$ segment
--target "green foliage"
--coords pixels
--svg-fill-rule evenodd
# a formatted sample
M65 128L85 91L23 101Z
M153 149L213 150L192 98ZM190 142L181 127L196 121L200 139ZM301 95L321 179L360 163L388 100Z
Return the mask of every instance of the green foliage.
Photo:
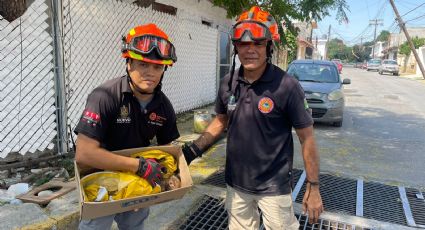
M399 51L399 53L407 56L410 55L411 50L409 44L406 42L408 41L404 42L401 46L400 44Z
M347 49L347 47L343 42L342 40L336 38L331 40L330 40L328 44L328 55L329 59L342 59L340 60L347 59L349 55L350 57L351 49Z
M352 48L353 51L352 52L356 55L354 56L353 54L354 60L358 62L362 62L369 59L369 56L371 52L371 48L366 46L360 45L354 45Z
M381 32L376 39L377 41L381 41L384 42L388 41L389 35L390 37L390 32L385 30L381 31Z
M290 63L294 60L296 59L298 45L297 47L297 41L296 36L288 31L289 32L285 34L286 40L287 41L285 44L288 51L288 63Z
M410 55L411 51L410 47L407 41L400 45L399 49L399 53L402 54L406 55L406 56ZM416 49L424 45L425 45L425 38L421 38L415 37L411 39L414 45L415 49Z

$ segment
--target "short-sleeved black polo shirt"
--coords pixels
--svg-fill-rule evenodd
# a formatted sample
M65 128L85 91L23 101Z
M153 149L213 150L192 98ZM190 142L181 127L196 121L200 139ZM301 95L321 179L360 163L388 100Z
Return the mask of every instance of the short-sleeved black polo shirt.
M106 82L92 91L88 97L85 109L75 130L76 134L81 133L99 141L102 147L110 151L130 148L150 146L151 140L156 136L158 145L167 144L176 139L180 136L176 124L176 117L175 112L170 101L161 91L156 93L151 101L143 111L137 99L133 94L129 84L128 75L122 77L113 79Z
M226 183L238 190L253 194L287 194L291 192L290 182L293 158L293 140L291 132L292 128L303 128L313 125L311 114L306 110L304 102L305 98L304 92L298 81L276 66L268 64L262 76L256 81L250 84L243 77L243 68L234 72L239 74L233 78L232 91L228 91L229 74L221 82L216 104L216 113L228 115L227 151L226 162ZM232 94L238 97L235 110L228 109L227 105Z

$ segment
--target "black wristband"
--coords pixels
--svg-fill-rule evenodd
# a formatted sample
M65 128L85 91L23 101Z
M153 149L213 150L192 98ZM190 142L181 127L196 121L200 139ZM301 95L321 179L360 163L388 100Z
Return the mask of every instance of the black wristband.
M139 164L138 168L136 172L136 176L137 175L141 177L145 176L144 175L145 170L146 172L147 163L146 165L146 160L142 157L140 157L139 160Z
M194 154L195 152L196 157L201 157L203 153L204 152L200 150L197 145L192 142L189 146L189 147L193 152Z
M319 181L311 181L307 180L307 183L311 184L309 185L312 186L319 186L320 185Z

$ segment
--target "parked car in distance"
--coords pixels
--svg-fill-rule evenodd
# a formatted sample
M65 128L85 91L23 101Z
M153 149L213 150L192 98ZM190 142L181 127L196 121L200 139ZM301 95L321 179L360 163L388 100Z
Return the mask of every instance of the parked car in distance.
M380 66L379 70L379 74L382 74L381 75L386 72L394 75L399 76L399 67L397 61L388 59L384 59L386 60L383 60L381 65Z
M363 63L361 62L357 62L354 64L354 68L362 68Z
M342 82L336 66L333 61L315 60L295 60L288 66L288 73L299 81L304 90L307 101L309 106L312 110L312 116L315 122L323 122L330 123L337 127L341 127L343 120L343 113L345 104L344 100L343 84L351 84L350 79L344 79Z
M342 68L343 66L340 59L332 59L332 63L333 61L337 67L339 73L343 72L342 71Z
M366 70L368 71L373 70L379 71L380 66L381 64L381 60L379 59L372 59L368 61L367 64Z

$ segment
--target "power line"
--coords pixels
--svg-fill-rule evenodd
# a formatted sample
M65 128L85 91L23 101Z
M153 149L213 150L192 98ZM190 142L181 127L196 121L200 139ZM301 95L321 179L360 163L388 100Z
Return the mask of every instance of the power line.
M419 5L411 10L407 12L401 16L399 17L402 17L408 14L422 6L425 5L425 2L423 3L420 5Z
M411 19L405 21L405 23L415 20L419 19L420 18L425 17L425 15L422 15L415 18Z
M382 20L383 19L375 19L373 20L369 20L369 25L373 25L375 26L374 33L374 37L373 41L374 43L372 49L372 58L375 58L375 54L374 50L375 52L376 36L376 30L378 25L383 25Z

